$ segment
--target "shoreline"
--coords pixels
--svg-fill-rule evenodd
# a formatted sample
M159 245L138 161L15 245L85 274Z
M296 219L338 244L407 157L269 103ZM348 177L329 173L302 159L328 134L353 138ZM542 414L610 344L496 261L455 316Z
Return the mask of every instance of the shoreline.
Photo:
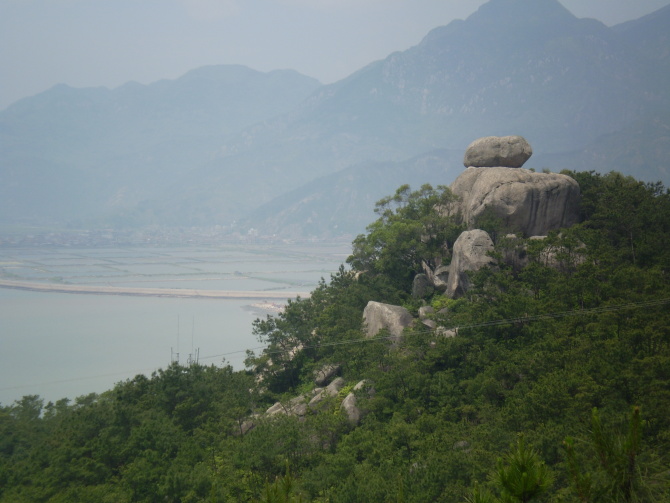
M22 281L0 280L0 288L5 288L39 292L82 294L115 295L159 297L189 298L226 299L278 299L282 300L293 299L299 296L303 298L309 297L311 293L299 292L241 291L232 291L172 288L143 288L60 284L37 283Z

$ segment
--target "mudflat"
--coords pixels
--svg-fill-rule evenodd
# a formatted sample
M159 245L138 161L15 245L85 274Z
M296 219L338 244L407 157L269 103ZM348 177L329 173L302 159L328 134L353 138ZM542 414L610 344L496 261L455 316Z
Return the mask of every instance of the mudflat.
M24 281L0 280L0 288L8 288L32 291L84 294L119 295L135 296L168 297L209 298L234 299L285 299L299 296L303 298L310 297L308 292L247 291L235 291L171 288L143 288L93 285L83 285L48 283L43 283Z

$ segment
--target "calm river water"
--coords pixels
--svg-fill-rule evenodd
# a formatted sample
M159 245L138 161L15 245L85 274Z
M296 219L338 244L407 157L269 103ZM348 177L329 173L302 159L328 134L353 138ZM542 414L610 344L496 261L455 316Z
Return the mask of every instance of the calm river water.
M179 361L185 364L189 356L199 350L199 362L205 364L219 364L224 360L239 370L244 367L245 350L259 347L251 326L253 319L266 316L267 312L251 306L253 300L144 297L36 292L0 288L0 404L7 405L25 395L35 394L52 401L110 389L117 382L167 366L179 353ZM280 292L291 298L298 292L311 292L321 277L328 279L345 260L350 248L344 245L286 246L273 247L92 249L88 250L34 249L0 249L0 277L41 282L138 287L188 288Z

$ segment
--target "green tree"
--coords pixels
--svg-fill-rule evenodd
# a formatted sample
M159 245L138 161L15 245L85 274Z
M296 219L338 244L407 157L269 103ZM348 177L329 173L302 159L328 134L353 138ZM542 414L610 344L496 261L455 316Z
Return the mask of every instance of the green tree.
M411 191L409 184L401 186L394 195L384 198L376 203L375 211L379 216L378 220L368 226L366 235L359 235L353 242L353 253L346 261L356 270L387 276L396 286L406 290L415 275L423 270L422 262L432 268L448 262L450 248L462 229L457 223L457 216L451 214L456 198L446 186L438 186L435 190L430 184L426 184L416 191Z
M545 464L539 458L537 452L525 443L523 436L520 436L515 447L503 458L498 460L497 468L492 478L493 483L500 494L500 498L495 498L491 493L476 486L473 491L468 501L474 503L485 503L498 501L505 503L512 502L528 503L537 499L547 492L553 482L553 478Z
M642 454L642 422L639 407L634 407L631 413L627 430L623 434L604 428L598 409L593 409L591 419L591 433L588 448L589 454L577 452L577 444L573 438L567 438L564 443L565 452L574 491L580 500L588 502L637 503L663 500L663 492L667 498L667 474L655 474L652 466L644 466Z

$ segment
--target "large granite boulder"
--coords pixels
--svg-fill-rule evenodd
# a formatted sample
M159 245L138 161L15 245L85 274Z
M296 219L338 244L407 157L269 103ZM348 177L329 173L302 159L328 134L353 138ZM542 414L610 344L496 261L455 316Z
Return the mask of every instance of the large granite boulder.
M464 157L464 167L499 167L520 168L532 156L532 149L529 143L522 136L507 136L501 137L491 136L477 139L468 146Z
M398 338L402 336L403 329L413 323L413 317L406 308L399 306L370 301L364 310L363 319L366 326L366 333L368 337L374 337L381 329L387 329L394 337Z
M568 176L554 173L537 173L524 169L510 169L502 167L469 167L451 185L452 192L461 199L455 211L459 211L468 229L476 228L478 218L489 212L489 216L500 219L510 232L522 232L525 236L546 235L551 230L570 226L578 222L579 214L580 189L578 183Z
M447 288L445 294L452 298L463 295L468 289L471 284L467 273L477 271L483 267L491 264L494 260L487 254L495 248L488 233L479 229L474 229L461 233L454 244L450 273Z

